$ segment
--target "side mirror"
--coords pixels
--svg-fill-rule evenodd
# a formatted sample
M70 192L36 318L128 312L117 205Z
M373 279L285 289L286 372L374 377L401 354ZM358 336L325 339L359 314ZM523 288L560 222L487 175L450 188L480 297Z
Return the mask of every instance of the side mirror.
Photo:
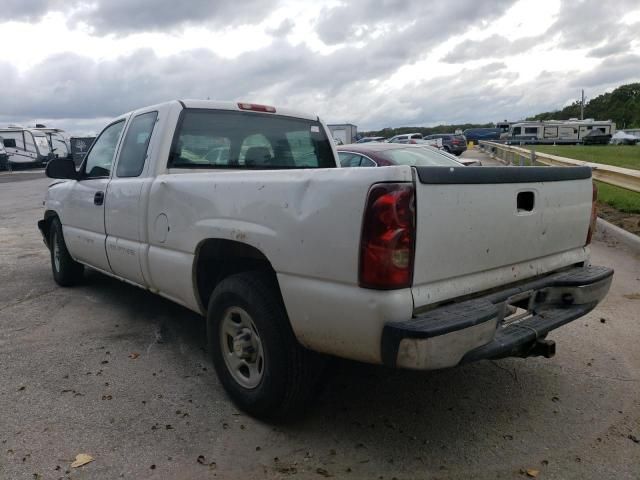
M16 148L16 140L14 139L3 139L3 143L4 147L9 148Z
M64 158L55 158L48 162L45 172L46 176L50 178L61 179L78 179L78 174L75 168L75 164L72 159Z

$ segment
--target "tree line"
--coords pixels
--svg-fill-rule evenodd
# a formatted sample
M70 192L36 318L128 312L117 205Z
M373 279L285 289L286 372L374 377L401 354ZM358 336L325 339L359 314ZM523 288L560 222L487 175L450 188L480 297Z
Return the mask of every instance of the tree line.
M592 118L598 120L611 120L615 122L617 129L634 128L640 128L640 83L631 83L617 88L611 92L597 96L585 103L584 118ZM488 128L495 127L495 123L477 124L466 123L468 124L440 125L433 127L402 127L394 128L388 127L375 131L360 132L360 136L381 136L387 138L401 134L417 132L426 135L441 133L452 133L459 129L463 131L470 128ZM540 113L526 119L535 121L548 120L567 120L571 118L580 118L580 101L578 100L559 110Z
M597 96L585 103L584 112L584 118L592 118L598 120L611 120L615 122L618 129L631 128L640 128L640 83L630 83L632 84L623 85L610 92ZM532 117L527 118L527 120L567 120L571 118L580 118L580 101L576 101L562 109L538 114Z

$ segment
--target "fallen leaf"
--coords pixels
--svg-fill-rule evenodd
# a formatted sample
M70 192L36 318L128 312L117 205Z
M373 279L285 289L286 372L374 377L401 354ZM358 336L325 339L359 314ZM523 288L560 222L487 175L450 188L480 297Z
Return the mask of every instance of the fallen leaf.
M539 470L533 469L527 469L526 472L527 476L532 478L536 478L539 474L540 473Z
M140 354L135 352L130 354L129 353L129 358L132 359L137 359L140 355Z
M332 475L325 469L321 468L317 468L316 471L319 475L326 477L331 477Z
M640 438L639 438L632 434L629 434L628 437L631 440L635 443L640 443Z
M632 294L628 294L622 295L626 298L632 300L640 300L640 293L634 293Z
M81 453L76 456L75 460L71 465L72 468L77 468L87 464L95 460L94 459L93 457L89 455L84 453Z

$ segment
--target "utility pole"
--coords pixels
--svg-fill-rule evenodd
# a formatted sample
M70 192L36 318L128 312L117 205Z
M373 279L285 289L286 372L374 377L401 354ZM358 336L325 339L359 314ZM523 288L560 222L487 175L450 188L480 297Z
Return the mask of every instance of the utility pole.
M585 99L584 94L584 89L582 89L581 94L581 102L580 119L583 120L584 120L584 103Z

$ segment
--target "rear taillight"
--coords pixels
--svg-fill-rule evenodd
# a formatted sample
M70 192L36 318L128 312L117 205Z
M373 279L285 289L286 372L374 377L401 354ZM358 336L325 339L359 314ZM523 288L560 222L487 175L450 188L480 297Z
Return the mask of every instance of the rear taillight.
M597 218L597 199L598 193L596 184L593 181L592 188L592 205L590 222L585 245L589 245L591 243L593 234L595 233Z
M361 237L359 275L359 283L361 287L377 289L396 289L409 287L412 282L415 239L415 191L412 183L383 183L372 186L369 192L363 222Z

